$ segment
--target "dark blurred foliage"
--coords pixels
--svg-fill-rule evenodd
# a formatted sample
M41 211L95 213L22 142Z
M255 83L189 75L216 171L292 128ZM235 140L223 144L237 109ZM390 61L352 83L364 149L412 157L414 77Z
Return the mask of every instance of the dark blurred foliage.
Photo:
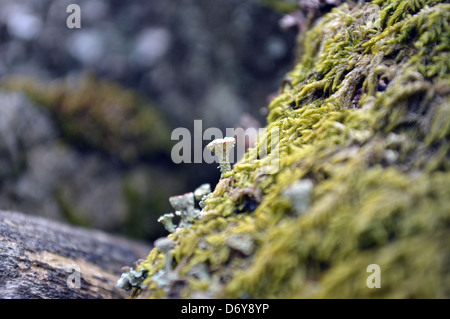
M280 14L252 0L152 0L148 1L94 0L40 0L3 0L0 4L0 76L5 82L13 76L31 77L42 83L64 82L87 73L101 81L132 90L144 100L142 104L151 107L155 117L165 120L157 140L167 140L172 129L184 126L192 132L195 118L203 120L203 130L209 127L217 127L225 133L225 128L249 125L254 126L264 125L264 109L268 103L268 96L277 90L285 72L291 68L294 59L295 31L282 31L279 26ZM144 144L138 136L116 134L118 138L107 138L127 129L111 127L111 123L120 123L119 120L110 121L108 109L114 110L107 102L91 102L98 98L91 94L90 106L83 102L85 92L70 98L83 107L77 109L76 117L84 122L70 121L70 111L55 113L59 128L72 124L72 138L66 141L77 149L85 149L85 141L97 141L88 151L104 153L128 142L127 149L133 150L135 158ZM188 192L205 181L215 185L220 175L215 164L175 164L170 161L170 146L167 152L154 157L144 156L138 166L161 167L165 177L177 186L172 191ZM67 5L75 3L81 6L81 29L66 28ZM146 209L159 210L152 215L162 214L171 209L168 202L155 204L148 199L146 205L138 201L130 206L141 207L140 216ZM159 200L171 194L169 185L162 194L157 183L142 182L141 190L158 191ZM128 181L125 193L129 198L137 195ZM109 119L96 130L90 130L91 126L102 122L98 114ZM51 110L59 109L60 100L51 100L55 104ZM76 86L64 88L80 93ZM93 89L101 99L101 89ZM100 108L103 113L93 112L93 108ZM117 120L121 115L120 111L113 114ZM115 158L105 157L114 165ZM116 153L127 152L123 148ZM6 208L15 209L14 204Z

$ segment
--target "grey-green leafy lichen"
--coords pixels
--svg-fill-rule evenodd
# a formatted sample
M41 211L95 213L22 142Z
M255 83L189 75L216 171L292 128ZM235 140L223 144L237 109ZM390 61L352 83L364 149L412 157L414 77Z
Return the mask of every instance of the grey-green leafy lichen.
M175 231L180 228L189 228L196 218L197 220L203 211L195 208L195 200L199 201L200 208L204 208L206 204L205 202L211 192L210 184L205 183L199 186L194 192L190 192L182 195L172 196L169 198L169 202L175 210L175 216L173 213L168 213L163 215L158 218L158 222L161 222L169 233L173 233ZM177 227L173 222L173 219L176 215L181 217L181 221Z
M449 144L450 126L450 4L434 0L376 0L370 3L344 3L319 19L300 38L300 60L289 76L292 82L270 103L267 129L279 129L278 170L270 171L270 154L259 156L258 145L267 145L270 134L262 135L257 145L223 177L205 202L204 211L190 226L168 235L174 241L172 268L178 279L171 286L163 288L151 277L164 268L164 254L155 248L138 268L149 271L140 297L190 297L194 296L236 298L371 298L444 298L450 297L450 255L449 251L450 201ZM380 265L382 281L381 288L368 289L366 267L371 264Z
M158 222L161 222L164 226L167 231L171 233L175 231L176 227L173 223L173 218L176 216L172 213L168 213L163 215L158 218Z
M194 196L197 201L199 201L199 205L202 209L206 206L206 202L205 202L209 196L209 195L211 192L211 187L209 183L207 183L200 185L194 192Z
M144 289L146 287L142 283L146 277L147 273L148 272L144 269L137 271L132 268L131 268L126 272L122 273L122 274L118 281L116 286L121 289L128 291L134 288Z
M181 221L179 227L183 227L190 228L190 227L199 214L199 210L195 208L194 193L190 192L185 194L170 197L169 200L170 203L175 210L175 214L181 217Z
M216 139L209 143L206 147L215 153L219 161L219 167L221 172L221 176L230 171L231 171L231 165L229 161L229 155L231 150L235 144L235 138L231 137L226 137L223 139Z

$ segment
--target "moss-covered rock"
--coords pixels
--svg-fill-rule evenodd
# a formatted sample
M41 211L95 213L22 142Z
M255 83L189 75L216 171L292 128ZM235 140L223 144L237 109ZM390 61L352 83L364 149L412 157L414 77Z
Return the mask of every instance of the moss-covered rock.
M270 105L267 132L253 149L225 175L207 200L205 209L190 229L180 228L168 237L174 240L172 273L162 282L165 254L156 248L139 267L148 271L141 297L189 297L200 296L233 298L368 297L398 298L431 297L450 298L450 256L449 252L450 200L449 144L450 124L450 4L432 0L377 0L366 4L349 2L336 8L318 20L302 38L300 61L289 75L291 79ZM381 288L369 289L366 283L368 277L367 266L378 264L381 270ZM271 145L265 156L257 155L261 145ZM259 205L254 209L242 209L249 200ZM251 248L242 251L236 240ZM274 131L279 132L279 140L273 139Z

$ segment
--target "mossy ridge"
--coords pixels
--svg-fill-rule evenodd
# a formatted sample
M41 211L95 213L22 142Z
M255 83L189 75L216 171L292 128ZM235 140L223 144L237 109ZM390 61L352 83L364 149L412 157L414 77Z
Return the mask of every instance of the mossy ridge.
M174 296L189 297L200 291L207 296L232 298L305 297L450 297L448 254L450 214L449 132L450 93L449 60L450 31L449 22L450 5L441 1L389 0L363 4L344 4L323 17L303 38L303 57L290 75L293 88L284 91L271 103L267 130L276 127L280 130L279 153L279 171L275 174L266 174L271 155L258 159L258 146L248 152L246 159L234 166L233 171L225 176L207 201L206 214L191 227L169 235L177 244L173 252L180 285L167 291L158 288L151 276L162 268L162 256L156 248L140 266L149 271L145 296L155 297ZM304 178L312 180L314 184L309 211L298 216L293 212L290 200L283 195L283 189ZM265 197L253 213L235 215L237 203L232 198L233 192L249 186L260 190ZM243 256L231 250L226 244L226 238L235 233L251 234L257 248L252 256ZM380 264L383 279L381 289L366 288L366 267L373 263ZM193 269L199 265L206 266L209 285L192 284L200 279ZM265 145L270 135L263 135L259 145Z
M1 86L9 90L21 91L28 95L35 103L50 110L55 117L62 133L62 137L68 142L82 148L86 148L102 152L108 156L117 159L127 165L146 158L150 158L157 153L168 153L170 145L168 126L161 114L134 91L122 88L117 84L105 80L101 80L91 74L74 79L70 78L49 82L43 82L32 78L22 77L10 77L2 81Z

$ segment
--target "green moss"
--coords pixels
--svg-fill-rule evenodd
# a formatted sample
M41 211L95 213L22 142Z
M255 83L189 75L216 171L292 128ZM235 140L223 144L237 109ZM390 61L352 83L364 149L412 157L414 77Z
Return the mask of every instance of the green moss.
M450 218L449 124L450 102L449 50L450 40L450 5L442 1L410 0L381 0L366 4L345 3L322 17L301 39L302 57L290 75L293 87L285 90L269 105L268 130L279 130L278 152L267 152L267 156L258 156L258 149L273 142L270 133L263 134L259 141L219 184L206 202L205 214L188 230L182 229L169 236L177 243L173 251L175 272L184 285L174 285L165 290L158 288L152 280L152 275L162 268L159 251L153 250L140 267L148 270L147 289L141 296L177 296L188 297L199 292L212 297L241 298L301 298L369 298L450 298L450 255L448 250ZM313 187L307 212L297 213L285 190L303 178L312 181ZM262 194L258 207L252 212L235 214L242 201L232 195L249 187ZM236 234L249 235L256 249L250 256L231 249L226 240ZM371 263L381 266L381 289L370 289L366 286L367 268ZM194 270L197 265L206 266L209 286L192 284L199 276Z
M130 164L142 159L151 158L162 152L167 153L170 146L169 131L166 122L154 107L145 102L143 98L131 90L125 89L114 83L100 80L93 76L88 76L75 79L62 80L48 83L34 79L20 77L14 78L8 78L1 83L2 87L10 90L23 91L37 104L50 110L55 117L65 140L81 148L95 149L121 161L126 164Z

